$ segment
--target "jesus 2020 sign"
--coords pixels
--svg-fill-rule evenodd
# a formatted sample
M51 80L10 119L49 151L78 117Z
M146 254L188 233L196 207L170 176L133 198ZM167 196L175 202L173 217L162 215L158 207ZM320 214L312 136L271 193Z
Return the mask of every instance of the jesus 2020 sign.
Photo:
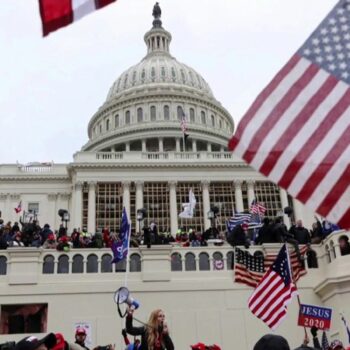
M330 329L331 319L332 313L332 309L318 306L301 304L299 313L298 324L299 326L308 327L310 328L314 326L322 330L326 330Z

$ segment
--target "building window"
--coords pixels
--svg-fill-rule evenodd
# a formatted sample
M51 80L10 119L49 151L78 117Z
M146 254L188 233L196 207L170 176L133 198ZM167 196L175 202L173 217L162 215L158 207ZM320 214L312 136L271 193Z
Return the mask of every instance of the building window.
M128 111L130 110L126 111L125 116L125 124L130 124L130 111Z
M137 120L138 122L142 122L143 120L143 111L141 107L137 109Z
M6 275L7 271L7 258L4 256L0 256L0 275Z
M215 126L215 119L214 115L211 115L211 125L214 126Z
M155 121L156 119L156 108L155 106L151 106L150 109L150 111L151 121Z
M178 106L177 109L177 116L178 120L181 120L184 114L182 106Z
M53 274L54 272L54 256L50 255L45 256L45 257L43 261L43 274Z
M202 124L206 124L206 115L204 111L201 111L201 122Z
M112 272L112 265L111 260L112 262L112 256L108 254L104 254L102 257L101 262L101 272L104 273L108 273Z
M210 270L209 255L206 253L200 253L199 256L199 270L204 271L208 271Z
M141 270L141 259L140 255L136 254L132 254L130 257L130 272L140 272Z
M220 118L219 123L219 128L222 129L222 120Z
M72 273L82 273L84 272L84 268L83 263L84 265L84 259L82 255L78 254L74 255L72 263Z
M102 125L100 123L99 128L99 132L101 135L102 131Z
M195 271L196 269L196 262L195 255L192 253L187 253L185 256L185 270L188 271Z
M164 120L170 120L170 112L169 107L170 106L166 105L164 107Z
M119 114L118 114L116 115L115 116L115 128L119 127Z
M193 123L195 122L195 110L192 108L190 108L190 122Z
M110 123L109 119L107 119L106 122L106 131L109 131Z
M39 212L39 203L35 202L29 202L28 205L28 211L30 214L37 215Z
M60 274L68 274L69 272L69 257L66 255L62 255L58 258L57 273Z
M266 209L265 216L270 217L276 217L279 211L283 210L280 197L279 187L273 183L269 182L257 181L255 184L255 196L257 201L264 203ZM247 204L250 205L250 203Z
M182 259L180 254L178 253L173 253L171 256L171 271L182 271Z
M97 273L98 271L98 259L97 255L93 254L90 254L87 258L87 266L86 264L87 273Z

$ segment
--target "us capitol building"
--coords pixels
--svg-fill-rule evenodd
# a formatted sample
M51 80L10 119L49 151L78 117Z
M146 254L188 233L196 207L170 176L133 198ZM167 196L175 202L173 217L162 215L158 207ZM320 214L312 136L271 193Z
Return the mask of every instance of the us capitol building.
M134 233L138 231L137 210L146 208L146 217L141 224L157 223L159 231L175 234L179 228L201 232L211 227L212 222L207 215L214 206L218 209L216 224L220 231L225 231L225 222L235 212L247 211L254 198L264 203L269 217L283 215L283 207L293 207L296 219L302 219L306 227L310 228L313 221L313 214L275 185L267 180L227 150L227 143L235 128L232 117L216 98L204 78L192 68L176 60L170 53L171 34L163 28L160 16L154 16L153 27L143 36L147 49L145 57L120 75L110 88L106 100L90 120L88 126L88 141L69 164L39 163L0 165L0 210L5 221L18 221L18 216L13 209L21 202L26 213L35 213L41 225L48 223L55 229L62 223L57 213L60 208L70 213L69 230L86 227L91 234L108 226L113 231L119 230L123 205L127 209ZM260 336L270 331L247 310L247 300L253 289L233 282L233 250L229 245L191 248L168 246L131 248L128 287L141 304L134 316L146 321L151 310L160 307L165 311L176 348L185 349L198 341L220 345L222 349L251 349ZM111 265L111 253L109 249L95 249L72 250L66 253L32 248L13 248L0 252L0 301L1 309L0 342L22 338L23 334L5 334L6 314L16 310L16 305L43 304L46 331L61 332L69 339L74 340L74 325L80 322L89 325L91 346L115 343L117 348L122 349L121 332L125 322L118 316L113 299L113 292L124 284L125 272ZM337 312L342 311L350 317L349 295L350 289L349 267L350 257L340 255L338 238L349 233L340 231L312 249L317 253L318 268L309 269L298 285L303 303L334 307L334 319L329 336L346 339ZM278 330L295 347L302 343L303 329L297 326L298 305L295 300L289 307L288 316ZM197 200L194 217L190 219L179 218L183 203L188 202L191 188ZM272 245L249 248L252 253L259 250L265 254L278 251L279 247ZM188 136L185 141L180 125L184 115L186 119ZM223 261L223 268L217 268L216 260ZM289 218L284 214L285 224L290 225Z

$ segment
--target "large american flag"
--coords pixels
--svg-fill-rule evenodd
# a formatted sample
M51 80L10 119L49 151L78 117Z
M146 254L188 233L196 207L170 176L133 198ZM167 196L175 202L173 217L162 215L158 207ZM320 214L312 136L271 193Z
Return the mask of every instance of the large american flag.
M259 95L239 124L236 132L229 142L229 148L260 172L276 183L313 210L344 228L350 228L350 88L350 0L341 0L328 15L305 43Z
M253 287L256 287L262 278L264 274L271 266L275 262L277 255L276 253L271 253L264 256L262 255L253 255L248 251L235 247L235 254L234 281L240 283ZM290 262L294 281L296 282L307 273L304 265L300 265L296 254L292 245L289 250ZM302 256L304 256L308 247L305 245L300 247L300 252Z
M44 36L48 35L51 32L68 25L78 20L86 15L107 5L117 0L39 0L40 13L42 21L43 35Z
M289 304L293 296L298 294L295 284L293 283L286 245L284 244L272 266L266 272L251 296L248 301L248 306L252 313L263 321L272 329L276 329L281 322L286 317L287 309L287 304Z

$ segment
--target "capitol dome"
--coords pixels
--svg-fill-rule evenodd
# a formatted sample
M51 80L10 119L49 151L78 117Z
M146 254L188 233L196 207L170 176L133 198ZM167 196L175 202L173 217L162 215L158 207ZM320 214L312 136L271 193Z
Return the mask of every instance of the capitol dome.
M147 54L138 64L134 65L122 73L115 81L110 89L105 102L90 120L88 127L89 141L83 146L82 151L105 152L141 151L146 152L191 151L227 151L227 139L231 136L234 128L233 119L224 107L215 98L208 84L203 77L190 67L176 60L170 53L169 47L172 37L170 33L163 28L160 18L154 18L153 27L143 36L147 47ZM181 141L181 135L180 123L184 117L186 125L186 135L190 134L190 140L184 145Z

